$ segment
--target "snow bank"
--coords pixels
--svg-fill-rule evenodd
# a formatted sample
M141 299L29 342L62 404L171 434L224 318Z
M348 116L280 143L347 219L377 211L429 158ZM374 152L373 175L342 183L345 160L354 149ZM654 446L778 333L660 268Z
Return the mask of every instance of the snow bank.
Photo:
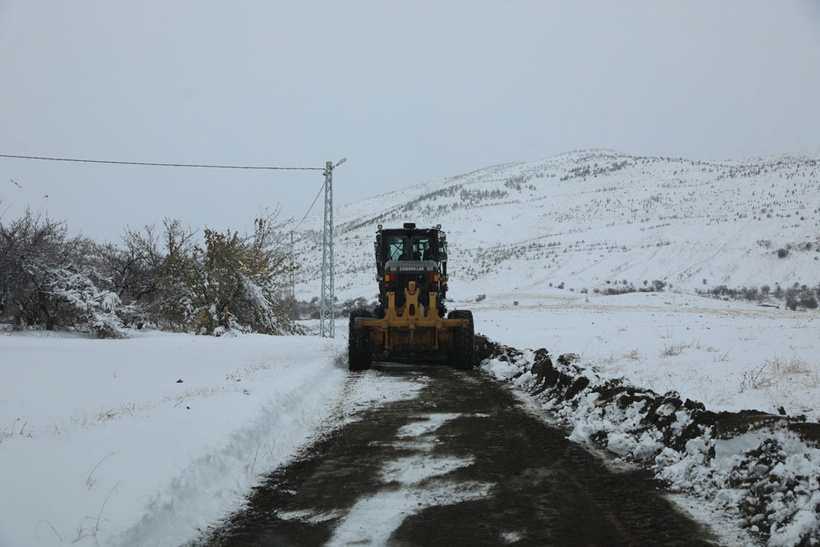
M503 346L495 345L491 358L483 362L482 369L501 381L510 382L531 395L570 429L569 438L577 442L604 449L620 459L648 467L674 491L682 491L696 496L713 508L736 516L742 520L752 536L765 540L769 545L784 546L820 543L820 450L817 446L818 424L806 424L804 419L776 416L750 411L737 413L708 411L703 404L688 399L682 400L676 391L660 395L650 390L637 388L619 380L606 379L583 365L577 355L561 355L554 364L546 349L525 353ZM804 440L798 433L811 429L814 435L813 441Z
M301 337L271 337L256 335L216 338L141 332L126 340L98 340L39 334L0 336L0 470L0 545L177 545L196 537L199 531L242 504L247 493L262 475L291 456L330 410L327 403L338 396L347 374L334 364L334 357L342 351L341 341Z

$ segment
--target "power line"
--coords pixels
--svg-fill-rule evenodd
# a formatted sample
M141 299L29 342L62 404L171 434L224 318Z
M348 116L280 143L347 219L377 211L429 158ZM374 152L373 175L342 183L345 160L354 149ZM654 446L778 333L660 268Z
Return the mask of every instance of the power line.
M246 166L224 165L196 164L169 163L151 162L121 161L89 159L69 158L0 154L0 157L6 158L45 161L71 162L101 164L120 165L152 166L159 167L201 168L216 169L264 170L295 170L312 171L325 170L325 168L317 167L292 167L270 166ZM294 231L298 229L312 210L325 185L323 184L305 215L295 227ZM13 183L19 187L17 183L12 180Z
M0 157L16 159L47 161L71 162L101 164L165 167L192 168L222 169L243 170L291 170L314 171L324 170L324 168L318 167L291 167L269 166L246 166L224 165L194 164L170 163L125 161L67 158L15 155L4 154L0 154Z
M326 183L325 181L320 188L310 207L303 217L291 231L296 231L301 225L307 217L312 210L325 187Z

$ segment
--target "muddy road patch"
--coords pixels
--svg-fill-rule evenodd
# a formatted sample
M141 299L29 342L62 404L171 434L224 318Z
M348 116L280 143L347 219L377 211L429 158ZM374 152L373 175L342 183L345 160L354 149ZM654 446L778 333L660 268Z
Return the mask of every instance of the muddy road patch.
M202 544L216 546L419 545L714 545L707 531L677 511L659 492L657 483L644 472L614 472L581 447L567 440L565 431L550 426L527 411L510 391L478 372L464 372L442 367L413 367L384 365L351 376L348 391L351 404L341 422L291 464L275 471L254 492L245 508L214 529ZM378 389L382 382L388 393L380 400Z

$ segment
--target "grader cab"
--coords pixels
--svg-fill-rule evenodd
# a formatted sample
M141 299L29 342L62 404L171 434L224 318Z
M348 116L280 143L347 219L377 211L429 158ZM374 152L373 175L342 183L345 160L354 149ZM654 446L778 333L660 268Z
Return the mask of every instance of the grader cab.
M379 287L379 304L375 310L357 309L349 315L349 370L361 370L369 368L374 359L385 361L442 361L460 369L472 369L474 352L474 330L472 312L464 310L447 311L443 302L447 292L447 237L440 227L419 230L414 223L405 223L403 228L385 229L379 225L375 241L376 277Z

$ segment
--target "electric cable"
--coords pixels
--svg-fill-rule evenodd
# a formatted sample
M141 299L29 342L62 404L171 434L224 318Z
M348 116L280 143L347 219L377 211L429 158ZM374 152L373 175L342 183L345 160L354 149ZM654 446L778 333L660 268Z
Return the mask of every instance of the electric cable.
M0 157L18 159L45 161L72 162L101 164L122 165L150 166L161 167L197 168L218 169L255 170L297 170L314 171L318 170L323 171L323 167L292 167L270 166L247 166L225 165L195 164L171 163L149 162L123 161L89 159L67 158L32 156L4 154L0 154Z
M326 182L321 186L319 191L313 201L310 207L301 220L297 224L292 231L296 231L299 227L304 221L310 213L315 205L324 188L325 188Z
M120 165L150 166L157 167L197 168L218 169L249 170L291 170L314 171L324 171L326 168L316 167L293 167L271 166L247 166L225 165L195 164L148 162L105 160L93 159L67 158L22 155L0 154L0 157L6 158L43 161L70 162L99 164ZM308 210L293 230L296 231L301 225L310 213L315 205L326 183L323 183Z

